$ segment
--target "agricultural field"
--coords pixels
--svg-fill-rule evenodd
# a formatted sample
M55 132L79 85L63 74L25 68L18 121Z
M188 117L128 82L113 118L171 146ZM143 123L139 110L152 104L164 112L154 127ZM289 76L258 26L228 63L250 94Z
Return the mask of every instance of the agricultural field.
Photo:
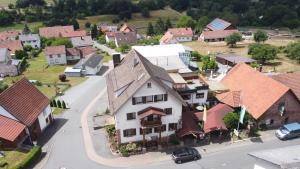
M233 48L230 48L223 42L208 43L197 41L192 41L194 42L188 42L183 44L187 46L188 46L197 51L201 54L204 55L210 54L214 55L218 53L235 53L242 56L250 57L252 57L248 55L248 48L249 44L254 43L253 41L247 41L240 43L237 44L237 47ZM300 64L299 64L295 61L288 58L283 53L279 53L278 58L269 63L265 66L264 67L264 71L267 71L266 72L275 70L279 72L281 72L300 71ZM292 42L296 41L295 40L285 39L274 39L264 42L278 47L281 46L285 46Z
M162 18L163 20L170 19L172 23L175 23L177 20L182 14L176 11L169 8L165 8L164 10L160 10L152 11L150 12L150 16L151 17L147 18L142 17L140 13L136 13L132 14L132 19L128 20L127 23L131 25L133 25L137 28L139 33L145 33L147 28L148 23L151 22L154 24L158 18ZM98 24L102 22L110 23L118 16L112 15L99 15L97 16L93 16L87 17L83 20L78 20L80 27L81 28L85 28L85 23L88 22L92 23L93 24Z
M24 24L22 23L18 23L16 24L15 24L7 26L2 26L0 27L0 31L13 30L23 30L25 23ZM38 33L38 29L43 26L42 22L34 22L30 23L27 23L28 26L32 32Z
M67 82L60 82L58 78L59 75L63 73L67 65L62 65L48 66L47 63L44 53L40 53L39 57L29 59L28 62L29 62L29 66L25 72L24 71L22 75L15 77L8 77L4 78L5 82L10 85L23 77L29 78L27 79L32 80L36 80L40 82L45 84L46 85L37 86L37 88L50 98L54 97L56 93L56 87L51 84L58 83L57 87L58 87L60 91L63 91L67 89L69 85L74 86L82 82L87 79L84 77L69 77L67 78Z

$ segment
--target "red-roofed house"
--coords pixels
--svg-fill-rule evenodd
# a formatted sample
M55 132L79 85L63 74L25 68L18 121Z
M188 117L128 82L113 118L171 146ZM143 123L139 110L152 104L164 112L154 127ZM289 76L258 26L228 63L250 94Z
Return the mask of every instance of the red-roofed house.
M126 23L124 23L121 27L119 31L122 32L126 33L131 32L136 32L136 28L135 28L132 26L130 26Z
M29 136L32 140L36 140L37 138L48 125L53 121L52 112L49 99L38 90L34 85L30 83L27 79L24 78L19 81L9 88L3 91L0 95L0 139L5 141L8 145L15 146L23 141L25 136ZM26 132L24 134L24 128Z
M61 37L63 33L70 32L74 32L74 27L72 26L54 26L52 27L45 27L39 28L39 33L41 37L49 38L54 37Z
M276 127L288 122L300 122L300 103L296 96L290 88L275 80L257 71L251 67L244 63L240 63L233 67L228 73L220 82L227 87L230 91L217 96L220 102L230 105L230 106L239 104L244 105L253 118L257 119L261 125L265 125L268 127ZM237 94L238 92L233 91L239 91L239 97Z
M193 32L191 28L170 28L160 40L160 44L173 44L183 42L187 42L192 41L193 37Z
M69 38L82 37L86 36L87 34L85 30L79 30L77 31L71 31L61 32L61 37Z
M64 45L60 45L62 46L52 46L46 47L44 51L46 55L48 64L51 65L57 65L66 64L67 62L66 53L66 49Z
M21 31L19 30L9 30L11 31L6 31L0 32L0 41L12 40L16 40L17 38L21 33Z
M23 48L22 44L20 40L7 40L5 41L1 41L0 44L0 48L8 48L10 51L11 56L14 56L15 55L15 51L18 50L22 50Z

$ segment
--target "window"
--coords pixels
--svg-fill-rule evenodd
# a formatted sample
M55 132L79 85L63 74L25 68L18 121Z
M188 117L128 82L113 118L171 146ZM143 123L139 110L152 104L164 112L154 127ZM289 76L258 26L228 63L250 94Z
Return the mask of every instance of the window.
M136 119L136 113L134 112L130 113L127 113L127 120L132 120Z
M167 108L163 111L168 115L171 115L172 113L172 108Z
M197 93L196 96L197 100L199 98L204 98L204 93Z
M133 105L138 104L144 103L143 102L143 101L142 97L133 97L132 100Z
M147 88L151 88L151 82L148 82L147 84Z
M51 58L53 58L53 56L51 55L48 56Z
M167 131L166 130L166 125L165 124L161 126L161 132ZM159 133L159 127L155 127L154 130L155 133Z
M159 95L155 95L154 98L154 102L163 101L163 94Z
M191 99L191 95L189 94L184 94L186 95L182 95L183 100L190 100Z
M59 59L61 56L60 54L57 55Z
M146 102L148 103L149 102L153 102L153 96L146 96Z
M145 128L144 131L145 131L145 135L153 133L152 132L152 128ZM140 128L140 135L143 135L143 130L144 129Z
M136 134L136 129L134 128L132 129L127 129L123 130L123 136L125 137L129 137L137 135Z
M169 125L168 130L171 131L177 130L177 123L169 123Z
M285 112L285 103L283 102L279 104L278 111L279 111L281 116L283 116Z

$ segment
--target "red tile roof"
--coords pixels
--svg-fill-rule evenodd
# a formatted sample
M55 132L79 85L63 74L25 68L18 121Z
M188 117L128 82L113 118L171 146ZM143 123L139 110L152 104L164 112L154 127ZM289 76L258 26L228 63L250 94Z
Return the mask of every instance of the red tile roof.
M241 91L230 91L228 92L222 93L217 95L216 97L219 101L228 105L235 108L242 106L240 105L241 103Z
M71 24L70 26L61 26L45 27L39 28L39 33L41 37L49 38L54 37L61 37L63 33L68 32L74 32L74 28Z
M19 30L13 30L9 31L6 31L0 32L0 41L11 40L16 38L17 36L21 34L21 31Z
M189 36L187 37L193 36L193 32L191 28L189 27L187 28L172 28L168 29L168 33L169 32L176 37Z
M86 31L84 30L80 30L76 31L71 31L61 32L61 36L67 38L78 37L82 37L87 35Z
M14 120L1 115L0 116L0 138L7 140L12 142L16 140L19 135L23 132L26 127L26 126Z
M179 131L177 135L180 137L183 137L187 135L196 135L204 133L200 130L200 128L197 124L197 122L193 113L191 112L183 112L182 115L182 127Z
M239 31L235 29L233 30L227 30L211 31L203 31L200 37L204 37L204 40L209 39L225 38L229 36L234 33L239 33Z
M215 130L227 130L227 129L224 123L223 119L226 114L230 112L231 112L235 111L230 107L228 105L219 103L207 111L207 119L205 123L204 124L204 132L207 133L208 133Z
M0 94L0 105L7 111L20 121L27 126L31 126L35 121L38 117L50 103L49 99L43 94L32 84L25 78L23 78L12 86L7 89Z
M62 46L50 46L45 48L44 51L46 55L51 55L62 54L66 54L66 49L64 45L60 45Z
M82 57L84 58L89 55L97 52L97 49L96 49L92 47L81 47L83 48L79 48L80 52Z
M135 32L136 30L136 28L132 26L130 26L126 23L124 23L120 29L120 32L127 32L125 33L131 32Z
M267 76L257 71L251 67L244 63L240 63L233 67L228 73L220 82L227 87L231 91L241 91L241 104L246 106L248 112L256 119L260 117L278 100L285 94L289 91L289 88Z
M80 51L78 49L74 48L66 48L66 55L69 56L80 56Z
M173 38L175 36L168 31L162 36L162 39L161 37L160 42L165 43L167 43L170 42Z
M111 37L115 37L115 33L117 32L105 32L106 36Z
M273 76L271 76L272 78L288 87L289 87L296 96L300 102L300 70L299 72L289 73L285 73Z
M5 41L1 41L0 44L0 48L7 48L12 52L10 53L14 54L16 50L22 50L23 48L22 44L20 40L7 40Z

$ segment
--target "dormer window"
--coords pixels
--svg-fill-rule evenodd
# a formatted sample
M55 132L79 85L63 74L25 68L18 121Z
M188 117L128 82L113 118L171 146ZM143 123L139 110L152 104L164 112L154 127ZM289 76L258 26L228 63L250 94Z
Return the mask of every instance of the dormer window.
M147 88L151 88L151 82L148 82L147 84Z

